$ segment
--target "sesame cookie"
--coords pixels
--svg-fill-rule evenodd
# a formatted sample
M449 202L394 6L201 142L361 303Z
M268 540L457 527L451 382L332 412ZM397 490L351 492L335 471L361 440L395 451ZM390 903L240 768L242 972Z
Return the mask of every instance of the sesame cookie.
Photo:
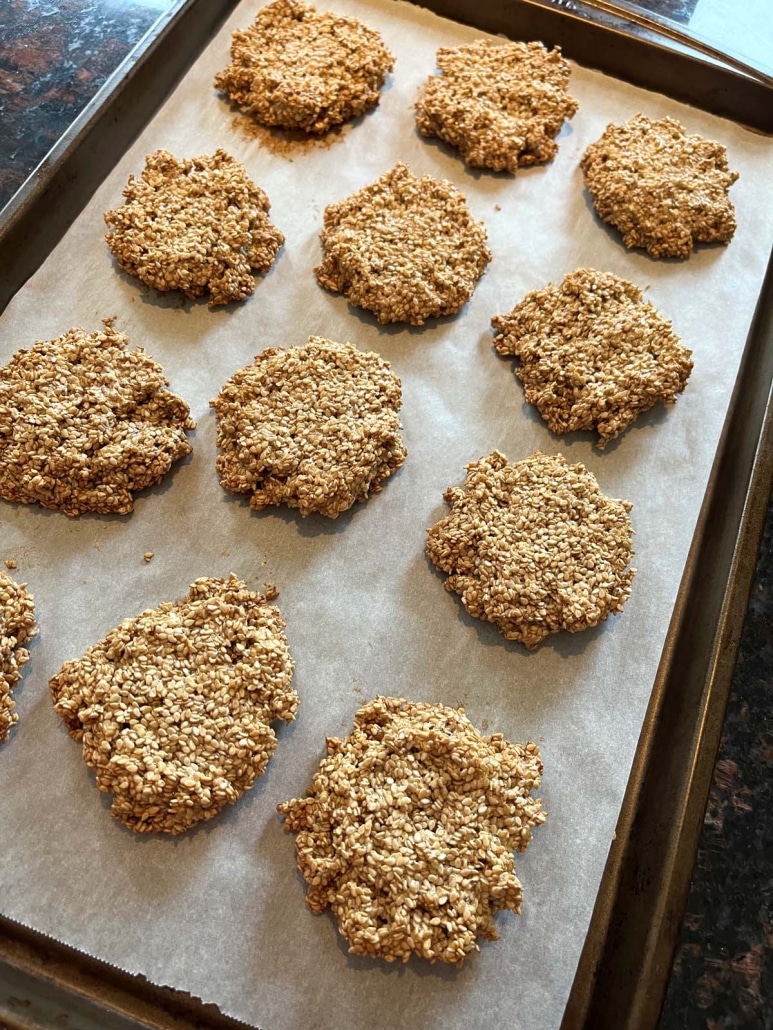
M304 517L313 511L332 518L381 488L379 484L403 464L406 456L400 433L401 382L376 353L362 353L349 343L342 344L311 336L307 345L286 350L268 349L257 356L253 363L235 374L212 403L218 418L218 449L217 468L222 486L232 491L252 493L251 507L260 510L270 505L286 504L298 508Z
M356 19L319 11L299 0L276 0L261 9L252 25L233 34L230 66L216 76L215 85L243 110L263 125L321 133L378 105L387 72L392 70L395 60L378 33Z
M499 354L516 356L521 360L515 374L522 380L527 400L536 407L552 431L558 435L584 429L598 431L600 448L620 433L639 415L660 401L671 405L684 389L692 368L691 351L684 347L668 321L644 298L638 288L617 275L579 268L565 276L561 284L530 292L509 314L494 316L491 324L497 332L493 343Z
M131 176L123 194L127 203L105 214L107 244L122 269L158 291L179 290L191 299L209 292L209 307L249 297L256 287L253 272L268 272L285 238L268 220L270 204L265 192L250 180L243 166L221 148L212 155L180 161L167 151L161 149L147 156L145 169L139 178Z
M579 104L566 92L571 71L558 46L550 51L540 42L498 43L480 40L457 48L438 49L436 63L440 73L429 78L416 105L416 124L421 135L439 138L459 150L467 165L514 173L519 167L550 161L559 149L554 140L565 120L573 116Z
M85 763L95 771L99 790L113 795L112 814L133 831L178 834L216 815L222 807L237 800L263 772L277 744L271 721L293 721L299 700L291 684L293 667L279 610L269 603L277 593L270 587L265 596L252 592L233 574L227 579L198 579L183 600L159 605L123 622L78 659L66 662L50 683L54 705L72 737L81 742Z
M357 711L351 736L327 740L328 755L321 762L306 796L278 805L288 831L296 832L297 865L309 885L306 902L317 915L330 906L351 953L407 962L411 955L458 965L478 947L476 939L497 940L498 934L493 918L503 908L519 913L523 891L514 870L513 851L524 851L532 837L532 829L546 820L539 801L530 795L539 785L543 766L536 744L512 744L499 733L484 738L459 709L380 696Z
M472 295L476 283L491 258L484 226L473 219L462 194L449 182L424 175L420 180L402 162L374 182L338 203L326 207L322 235L323 263L314 270L321 286L346 295L352 304L372 311L381 323L400 322L421 325L429 318L457 313Z
M718 143L689 135L678 121L667 117L656 121L639 114L625 124L608 126L598 141L588 147L580 161L587 187L599 217L619 229L627 248L642 247L653 257L688 257L697 243L728 243L737 229L734 208L728 196L728 190L738 177L738 173L729 171L726 148Z
M0 743L5 742L12 726L19 721L11 695L12 689L21 678L20 669L29 659L29 654L24 646L37 631L34 615L33 597L27 592L24 584L17 584L7 573L0 571Z
M497 451L468 465L465 488L448 488L443 497L453 510L428 531L427 554L439 570L448 574L446 589L460 594L464 608L473 616L494 623L504 636L533 649L550 634L563 630L576 632L601 623L611 614L620 612L629 595L635 570L627 568L632 556L632 529L628 515L632 504L603 496L594 476L581 464L569 465L561 455L549 456L537 452L527 459L511 464Z
M104 331L90 334L76 327L51 342L38 341L28 350L19 350L0 372L0 497L10 502L34 503L75 516L87 512L124 514L133 510L133 494L157 483L191 447L185 432L195 427L186 402L170 392L161 367L140 347L129 351L127 337L114 330L112 320L106 320Z

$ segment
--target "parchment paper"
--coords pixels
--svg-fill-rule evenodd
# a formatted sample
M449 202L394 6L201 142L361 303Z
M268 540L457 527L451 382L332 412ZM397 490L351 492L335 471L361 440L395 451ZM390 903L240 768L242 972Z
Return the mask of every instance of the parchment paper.
M94 331L106 315L159 360L198 421L192 457L139 499L131 517L69 519L61 513L0 504L2 556L15 558L36 599L40 631L23 684L15 691L22 721L0 756L0 906L4 914L132 972L186 990L265 1030L301 1028L467 1028L506 1024L530 1030L558 1027L579 958L701 500L773 237L771 142L731 124L577 67L570 88L581 104L551 165L510 176L468 171L454 153L415 134L411 106L439 45L457 45L480 35L404 4L329 0L329 8L358 15L382 32L398 63L380 106L326 146L267 148L212 90L212 77L226 62L231 29L251 21L258 4L248 0L239 9L0 321L0 361L39 338L51 339L76 324ZM516 867L524 885L523 916L500 916L501 938L457 970L413 960L405 967L349 956L331 917L311 915L294 861L294 838L284 833L275 804L304 792L329 736L349 732L355 708L378 693L464 706L476 726L541 745L546 770L541 795L550 817ZM51 705L46 680L123 618L184 594L193 578L234 572L256 587L275 582L297 666L298 720L279 732L279 746L261 782L222 816L177 839L136 836L116 822ZM556 636L533 654L505 641L495 628L469 618L423 555L425 529L446 512L442 490L463 480L464 465L496 448L515 461L539 448L585 462L608 495L632 500L638 571L625 613L592 632ZM301 343L312 332L381 352L403 379L407 463L379 494L333 522L280 509L258 514L220 488L215 472L215 419L207 404L229 376L265 347ZM557 440L526 404L510 364L491 348L490 316L509 310L525 294L583 264L615 272L641 285L694 351L695 371L676 408L651 412L601 454L587 434ZM103 241L103 212L116 205L129 174L141 172L145 154L162 145L180 156L208 153L224 145L267 191L287 245L250 300L218 311L145 289L118 271ZM397 161L457 183L488 230L493 261L464 312L419 329L385 327L315 284L323 207L377 177ZM704 248L682 263L626 252L616 233L595 220L583 188L578 158L608 123L639 112L678 116L689 130L723 141L741 178L733 188L739 230L728 248Z

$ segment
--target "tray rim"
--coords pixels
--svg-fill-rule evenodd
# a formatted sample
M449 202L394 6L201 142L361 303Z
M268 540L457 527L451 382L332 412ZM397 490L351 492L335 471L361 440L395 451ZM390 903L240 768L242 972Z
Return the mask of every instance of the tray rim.
M700 835L701 826L773 479L773 262L771 258L745 348L675 606L612 844L561 1030L584 1027L641 1030L656 1025L665 992ZM93 192L83 175L85 154L89 163L109 162L93 182L96 189L239 0L176 0L139 42L0 213L0 311L61 238ZM93 1003L104 1013L136 1019L138 1026L240 1028L246 1025L185 994L123 971L0 915L0 962ZM773 92L755 82L751 94L738 86L750 81L729 70L584 19L564 7L548 7L544 0L513 0L504 8L493 0L422 0L420 6L491 31L492 10L514 38L544 38L587 67L600 64L575 56L582 48L604 39L632 67L629 53L657 55L647 66L647 78L614 75L666 93L650 79L664 59L730 87L736 103L758 104L760 90L771 100ZM666 830L647 824L647 791L652 789L653 751L675 671L686 663L699 697L693 723L681 736L685 774L676 813ZM708 556L721 563L723 588L714 598L715 626L695 625L696 594ZM630 842L654 833L668 877L659 876L656 887L644 884ZM125 100L159 77L152 63L163 47L178 53L156 91L127 119ZM714 90L700 106L749 125L755 120L729 115L722 94ZM169 44L195 34L198 45L184 52ZM41 233L39 212L50 214L53 199L60 201ZM541 35L519 33L523 22L543 28ZM734 485L733 505L726 504L728 473ZM747 380L758 385L749 412ZM704 645L700 657L688 652L696 639ZM719 535L714 521L723 508L725 517ZM767 115L773 133L773 101Z

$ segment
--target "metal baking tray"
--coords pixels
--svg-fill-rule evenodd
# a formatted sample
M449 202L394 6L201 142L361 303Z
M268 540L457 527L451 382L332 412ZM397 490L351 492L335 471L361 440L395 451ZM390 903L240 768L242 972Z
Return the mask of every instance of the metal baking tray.
M694 860L773 475L773 265L771 261L760 294L669 629L610 853L562 1026L564 1030L579 1028L647 1028L656 1024L664 996ZM236 0L179 0L137 51L118 70L0 216L0 311L50 252L94 192L236 4ZM425 0L424 7L487 31L560 45L567 57L644 87L665 93L766 132L773 132L773 91L764 84L604 22L588 4L543 0L512 0L507 6L492 0ZM244 1026L190 996L123 972L0 916L0 1026L55 1026L66 1012L68 1024L88 1030L92 1027L227 1028Z

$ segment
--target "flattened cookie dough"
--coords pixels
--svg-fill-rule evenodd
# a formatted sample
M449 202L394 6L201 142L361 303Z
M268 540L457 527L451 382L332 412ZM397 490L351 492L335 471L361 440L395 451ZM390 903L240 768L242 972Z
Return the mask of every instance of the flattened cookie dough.
M216 77L215 86L258 122L264 125L321 133L377 105L387 72L392 71L394 59L379 33L365 26L357 19L319 11L299 0L276 0L260 10L252 26L233 34L230 66Z
M327 739L327 753L314 776L307 796L277 806L288 830L296 833L297 865L309 885L306 901L315 914L330 908L352 953L406 962L413 955L459 965L478 947L476 939L495 940L498 936L493 917L503 908L519 913L523 891L514 870L513 851L525 851L534 828L546 820L540 801L530 795L539 785L543 767L537 744L512 744L499 733L484 738L459 709L380 696L356 712L353 734L343 739Z
M220 148L214 154L181 161L165 150L159 150L146 157L146 167L139 178L131 176L124 192L126 203L104 215L109 230L105 238L121 269L159 291L179 290L191 299L209 292L209 307L247 298L255 291L254 272L268 272L285 238L268 220L270 204L265 192L250 180L241 164Z
M111 320L106 320L104 331L90 334L76 327L52 341L38 341L28 350L19 350L0 372L0 497L11 502L41 505L74 516L89 512L125 514L133 510L133 494L159 482L175 462L192 451L185 431L195 428L186 403L170 391L161 367L141 348L129 350L126 336L116 331Z
M632 554L631 503L602 495L595 477L581 464L569 465L561 455L550 456L539 453L511 465L503 454L496 452L468 465L464 488L448 488L443 497L453 510L428 531L427 554L438 569L447 574L446 589L458 593L469 615L494 623L503 635L531 649L539 645L547 635L563 630L576 632L596 625L621 610L629 595L635 570L628 567Z
M454 49L442 48L438 50L436 62L440 73L429 78L416 105L416 124L420 133L428 137L437 137L459 150L467 165L514 173L518 167L550 161L559 149L554 140L565 120L573 116L579 105L567 92L571 69L557 47L550 51L541 43L497 43L481 40Z
M429 318L457 313L472 295L476 283L491 258L484 226L473 219L462 194L451 183L428 176L418 179L402 162L374 182L343 200L326 208L322 233L323 263L314 270L321 286L346 295L352 304L372 311L381 323L400 322L421 325Z
M491 324L497 332L493 344L500 354L517 356L521 362L515 373L522 380L527 400L537 408L551 430L558 435L579 430L597 430L600 449L624 430L637 416L660 401L671 405L684 389L692 368L691 351L684 347L668 321L644 297L637 287L616 275L579 268L565 276L561 284L530 292L509 314L494 316Z
M735 211L727 192L739 175L729 170L726 148L719 143L688 134L679 122L671 118L656 120L638 114L622 125L609 125L598 141L588 147L580 161L587 187L599 216L619 230L627 247L642 247L653 257L688 257L697 243L729 243L736 229Z
M11 691L21 678L20 668L29 660L29 654L24 645L37 633L32 596L27 592L25 584L18 584L6 573L0 570L0 744L5 742L13 725L19 721L11 695Z
M277 594L271 587L264 596L251 591L233 574L227 579L198 579L184 599L159 605L123 622L76 660L66 662L50 683L54 705L71 735L82 744L84 762L95 772L99 790L113 795L112 814L133 831L178 834L216 815L226 804L236 801L263 772L277 744L271 721L294 719L299 699L291 685L293 666L279 609L269 603Z
M235 374L212 403L218 418L218 450L217 468L223 488L252 494L251 507L260 510L270 505L286 504L298 508L304 517L313 511L332 518L379 489L381 482L402 466L406 456L400 433L401 381L376 353L362 353L349 343L342 344L311 336L307 345L286 350L269 349L256 356L253 363Z

